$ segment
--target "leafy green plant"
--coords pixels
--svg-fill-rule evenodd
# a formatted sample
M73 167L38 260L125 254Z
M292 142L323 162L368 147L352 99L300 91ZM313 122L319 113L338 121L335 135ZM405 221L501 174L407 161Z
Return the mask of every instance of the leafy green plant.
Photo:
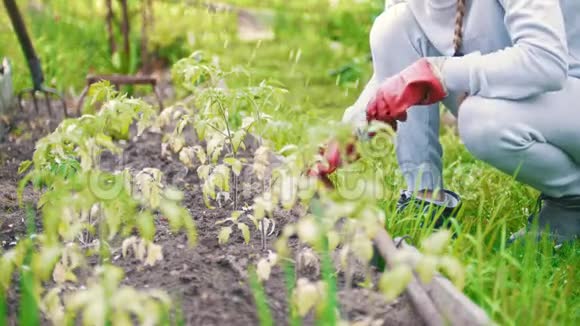
M218 237L220 245L227 243L233 230L234 225L241 233L243 237L246 244L249 244L251 236L250 231L248 224L239 219L244 217L248 220L254 223L257 228L258 226L257 222L253 216L249 214L246 214L242 211L233 211L230 217L220 221L215 222L217 225L224 224L230 224L220 229Z
M264 181L268 162L268 148L263 143L262 136L271 120L268 110L274 110L279 96L285 91L262 82L257 86L230 88L224 85L225 78L242 73L241 70L222 71L215 59L210 61L202 52L196 52L189 57L178 62L173 69L174 80L184 89L193 93L195 99L184 108L171 107L162 112L156 124L160 130L175 120L175 127L172 133L166 136L167 145L179 158L181 162L189 168L194 168L194 162L198 164L196 171L202 182L202 193L207 207L213 208L213 202L232 199L234 212L230 218L223 221L218 221L218 225L228 222L235 223L248 243L250 235L248 225L237 221L242 214L237 211L239 206L238 199L241 185L239 179L247 159L241 156L241 152L245 150L249 135L258 142L258 147L255 151L253 171L259 181ZM262 221L263 216L246 215L261 230L264 240L269 225ZM187 130L193 130L195 141L205 142L205 148L200 145L186 146ZM227 242L232 231L232 226L225 226L219 233L220 243Z
M363 174L355 174L362 187L328 189L315 179L303 175L303 171L314 162L325 163L324 158L316 154L305 155L304 151L295 146L286 148L287 154L286 159L288 164L276 169L272 174L276 176L269 191L256 199L253 207L256 218L272 213L272 208L280 205L289 210L298 202L308 206L311 212L301 217L295 224L287 225L277 241L275 247L282 261L289 258L288 243L290 237L297 236L301 242L313 248L322 261L322 280L316 283L301 278L293 291L293 301L299 315L304 316L313 310L319 322L332 324L338 321L337 283L333 264L329 254L335 250L340 253L342 267L348 272L351 261L350 257L368 266L373 256L373 239L378 229L385 225L386 216L379 204L385 192L379 180L374 177ZM462 289L465 278L463 268L457 259L447 254L451 236L449 232L437 233L425 240L422 249L426 255L420 257L409 252L404 252L393 269L385 272L376 286L390 301L401 295L410 280L415 266L425 282L429 282L437 270L443 270ZM351 136L349 131L343 131L340 127L324 132L314 132L313 137L334 138L348 140ZM363 161L355 164L364 167L373 162L373 150L362 146L377 146L381 144L358 144ZM382 126L371 126L376 133L384 133ZM335 181L340 184L346 181L340 175ZM265 263L261 259L258 263L258 271ZM340 150L346 153L346 146ZM347 167L345 171L355 171ZM412 255L412 264L408 261ZM346 140L338 143L347 144Z
M0 290L3 296L9 288L14 270L22 270L21 284L26 287L23 309L34 308L44 299L41 309L57 324L68 318L73 320L77 314L83 314L85 323L100 325L104 318L111 321L127 323L133 316L145 323L155 323L166 310L161 311L148 295L142 296L143 300L132 306L113 304L104 299L113 296L124 302L128 298L140 297L140 293L129 287L116 290L122 277L122 271L112 267L105 267L101 273L102 283L97 282L89 291L82 291L73 296L65 314L59 302L62 288L66 282L77 282L76 272L86 265L85 256L97 254L105 266L112 252L117 251L110 244L114 239L128 237L121 248L124 256L131 252L146 265L153 265L162 259L162 248L152 242L155 232L154 217L159 214L168 220L173 231L185 231L192 246L196 239L196 229L189 211L181 205L184 194L163 184L160 170L148 168L133 174L128 170L109 172L100 170L100 157L105 150L119 155L122 151L114 140L129 139L131 125L136 125L138 135L153 123L155 113L147 103L115 93L109 85L102 83L95 86L91 103L103 102L101 109L94 114L63 121L54 132L39 141L32 160L21 164L20 173L27 173L19 185L20 198L25 187L31 182L41 193L37 206L42 216L43 227L41 234L32 234L0 257ZM40 284L52 278L58 287L46 293ZM152 293L154 297L163 299L163 308L169 304L161 293ZM92 296L101 297L100 306L90 304ZM24 318L34 318L34 313L25 313ZM137 230L141 238L132 236ZM34 226L34 218L30 223Z
M155 22L150 45L161 61L173 63L196 47L220 56L215 61L224 71L243 62L250 73L231 74L215 80L218 84L223 79L232 89L267 80L269 84L282 85L292 91L285 95L282 110L267 105L264 109L271 117L267 126L252 131L262 134L268 148L286 156L287 170L272 172L274 184L289 184L291 179L300 185L297 192L281 190L294 187L265 187L267 193L260 196L256 207L264 212L264 221L275 220L275 210L294 201L307 206L318 189L297 173L318 158L312 157L317 145L331 135L315 131L336 130L336 125L329 121L339 119L345 108L353 103L371 72L371 64L366 59L368 54L367 33L376 14L382 10L385 1L270 0L257 2L253 0L228 0L231 4L274 9L276 13L276 42L241 43L234 38L236 14L209 13L203 8L195 9L184 3L155 2ZM524 225L537 192L520 185L473 158L463 147L457 136L451 130L443 129L441 139L444 150L444 184L462 195L465 209L450 227L455 237L442 253L424 263L427 273L447 255L460 257L465 266L465 292L500 324L577 324L580 297L575 287L579 266L578 244L572 244L555 251L545 242L508 247L504 238ZM25 15L33 29L33 41L37 47L49 83L67 92L84 86L84 76L92 71L113 72L115 68L107 51L102 21L90 19L96 15L102 16L102 1L92 2L56 0L43 3L41 15ZM410 241L419 244L434 231L424 217L417 218L412 210L395 215L396 190L406 187L398 170L393 146L387 143L381 152L380 162L364 160L338 173L333 180L343 195L353 189L356 180L371 180L382 188L377 200L364 203L384 212L384 222L391 235L410 235ZM333 205L324 204L329 198L323 197L325 216L350 216L345 234L339 229L325 228L330 248L335 244L346 262L368 256L368 235L364 226L367 215L380 215L370 209L352 208L343 200L332 200ZM69 271L74 265L70 253L60 255L65 243L52 246L40 245L36 266L46 266L48 278L54 275L52 265L62 264ZM55 179L71 180L83 172L75 153L48 164L45 173ZM18 46L4 46L0 52L15 60L15 87L19 89L30 82L25 63ZM0 279L4 282L7 270L20 271L24 255L20 245L1 254ZM178 152L184 162L191 158L191 168L210 162L211 157L201 161L187 139L174 141L167 137L165 147L174 142L189 150ZM175 105L170 121L179 121L179 115L190 115L192 125L199 106L193 98L185 98L185 108ZM6 15L0 11L0 44L16 45L15 35L2 26L9 26ZM382 283L396 295L399 291L390 285L398 274L408 277L408 269L403 268L386 273ZM186 90L177 91L180 96L189 96L205 85L203 80L189 81ZM248 163L256 171L270 172L255 160L251 163L241 161L244 173ZM289 248L279 245L280 262L292 263L291 257L282 255ZM138 193L134 201L140 207L151 205L145 197ZM284 239L296 233L295 225L281 231ZM308 240L308 226L315 216L308 216L302 230ZM291 272L287 285L296 289L295 273ZM226 201L220 189L215 190L219 205ZM223 226L238 230L233 220ZM222 154L230 152L229 145L224 144ZM237 219L251 225L244 215ZM28 6L30 12L38 11L37 6ZM52 182L45 182L44 188L54 187ZM206 143L197 144L207 153ZM258 215L242 208L244 214ZM98 248L94 244L82 251ZM217 201L210 198L210 204L215 206ZM176 83L181 90L185 83ZM160 212L152 210L153 218Z
M42 301L50 320L56 325L74 323L79 317L84 325L104 325L108 324L121 325L132 325L135 319L142 325L154 325L168 322L168 313L171 308L171 300L164 292L157 290L150 290L140 291L130 287L120 285L124 275L123 269L109 265L104 265L96 268L93 276L86 289L82 289L61 295L63 289L58 287L51 289L44 297Z
M117 93L106 83L99 83L92 90L93 97L91 102L104 101L103 108L95 115L89 115L63 121L54 132L39 141L32 161L23 162L20 169L21 174L31 169L20 183L20 193L30 180L37 189L44 189L38 204L43 213L47 242L56 243L61 239L71 241L84 232L93 233L97 222L101 244L117 235L120 227L124 228L123 234L129 234L136 226L145 238L152 239L154 229L152 211L158 211L168 218L175 229L182 228L186 229L193 244L195 237L195 230L188 212L178 204L184 198L180 192L170 189L162 189L160 172L152 169L146 169L138 173L133 177L128 170L113 172L100 171L99 164L101 155L105 150L119 155L122 149L114 143L114 139L128 139L130 126L136 121L138 135L153 123L154 111L149 105L141 101L127 98ZM59 173L64 169L55 167L73 161L78 161L79 170L72 173ZM132 186L134 179L136 187Z

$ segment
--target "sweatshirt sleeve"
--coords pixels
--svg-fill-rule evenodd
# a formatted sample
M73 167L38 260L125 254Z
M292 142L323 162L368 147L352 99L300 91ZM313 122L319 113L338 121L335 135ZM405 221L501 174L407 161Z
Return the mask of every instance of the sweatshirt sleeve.
M474 95L491 98L519 99L547 92L561 89L567 77L568 71L568 53L563 16L560 5L558 0L500 0L504 6L506 14L504 20L512 41L513 46L493 53L482 55L478 53L473 53L463 57L453 57L446 60L442 69L442 73L447 89L451 91L465 92Z
M367 121L366 110L368 104L375 96L380 84L375 73L373 75L356 101L353 105L346 109L343 115L342 120L343 123L348 124L355 128L362 128L367 125Z

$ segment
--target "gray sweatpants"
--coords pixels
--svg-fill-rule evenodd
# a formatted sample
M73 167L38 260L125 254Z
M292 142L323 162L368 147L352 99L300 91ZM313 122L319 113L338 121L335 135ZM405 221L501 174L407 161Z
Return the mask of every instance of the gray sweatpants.
M443 103L458 119L460 136L467 148L474 156L511 175L516 175L516 179L550 196L580 195L580 79L569 77L561 91L549 92L519 100L494 99L475 96L468 97L458 110L456 99L458 94L450 94ZM370 43L373 56L374 75L354 105L346 110L343 120L357 126L365 125L365 108L382 80L397 73L420 58L442 55L429 41L405 3L399 4L386 10L375 22L370 34ZM439 140L439 104L419 106L409 109L407 122L398 122L396 151L399 164L410 190L442 189L442 150ZM499 30L495 36L492 28L485 30L485 36L464 39L464 52L480 51L484 54L511 46L509 38Z

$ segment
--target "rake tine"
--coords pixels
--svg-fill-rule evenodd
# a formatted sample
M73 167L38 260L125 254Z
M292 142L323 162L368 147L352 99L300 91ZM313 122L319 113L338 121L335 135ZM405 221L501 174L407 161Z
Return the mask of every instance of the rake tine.
M22 103L23 97L23 92L20 92L18 95L18 104L19 108L23 113L24 111L24 107Z
M64 113L65 118L68 118L69 117L67 108L64 98L60 97L61 102L63 107Z
M55 89L46 87L42 87L41 90L42 91L48 96L48 94L51 94L55 96L62 104L62 105L64 112L65 117L68 117L68 113L66 105L66 103L63 96ZM49 106L49 114L52 115L50 105Z
M33 101L33 105L35 109L36 114L38 115L39 113L38 104L36 96L36 92L37 91L33 90L32 89L31 94Z
M31 93L34 91L32 88L26 88L28 89L24 89L18 93L18 105L21 111L24 112L25 109L23 103L24 98L24 94Z
M160 110L161 112L164 109L163 104L163 102L159 90L155 84L153 87L153 90L159 104Z

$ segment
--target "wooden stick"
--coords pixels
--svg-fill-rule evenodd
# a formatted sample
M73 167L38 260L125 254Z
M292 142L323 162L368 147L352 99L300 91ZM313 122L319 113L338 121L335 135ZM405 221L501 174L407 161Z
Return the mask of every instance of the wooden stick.
M88 85L93 84L103 80L109 81L113 84L126 85L140 85L149 84L153 86L157 85L157 78L153 77L145 76L116 75L89 75L86 79Z
M438 273L429 284L422 284L433 301L437 308L452 325L472 325L477 326L492 325L493 323L487 315L485 311L474 303L460 291L447 279ZM416 248L402 241L401 245L403 249L418 252ZM410 263L414 266L414 261Z
M104 80L108 81L117 88L121 85L151 85L153 89L156 98L159 104L160 109L163 110L163 104L162 100L161 95L157 86L157 78L146 76L113 75L89 75L86 79L87 85L83 90L79 98L77 105L77 110L80 114L82 107L82 105L91 85Z
M427 326L441 326L446 324L443 318L427 293L421 286L414 274L411 281L408 285L406 291L410 298L417 312ZM394 266L392 261L396 254L397 250L391 237L385 230L380 229L374 239L375 244L386 263L390 269Z

